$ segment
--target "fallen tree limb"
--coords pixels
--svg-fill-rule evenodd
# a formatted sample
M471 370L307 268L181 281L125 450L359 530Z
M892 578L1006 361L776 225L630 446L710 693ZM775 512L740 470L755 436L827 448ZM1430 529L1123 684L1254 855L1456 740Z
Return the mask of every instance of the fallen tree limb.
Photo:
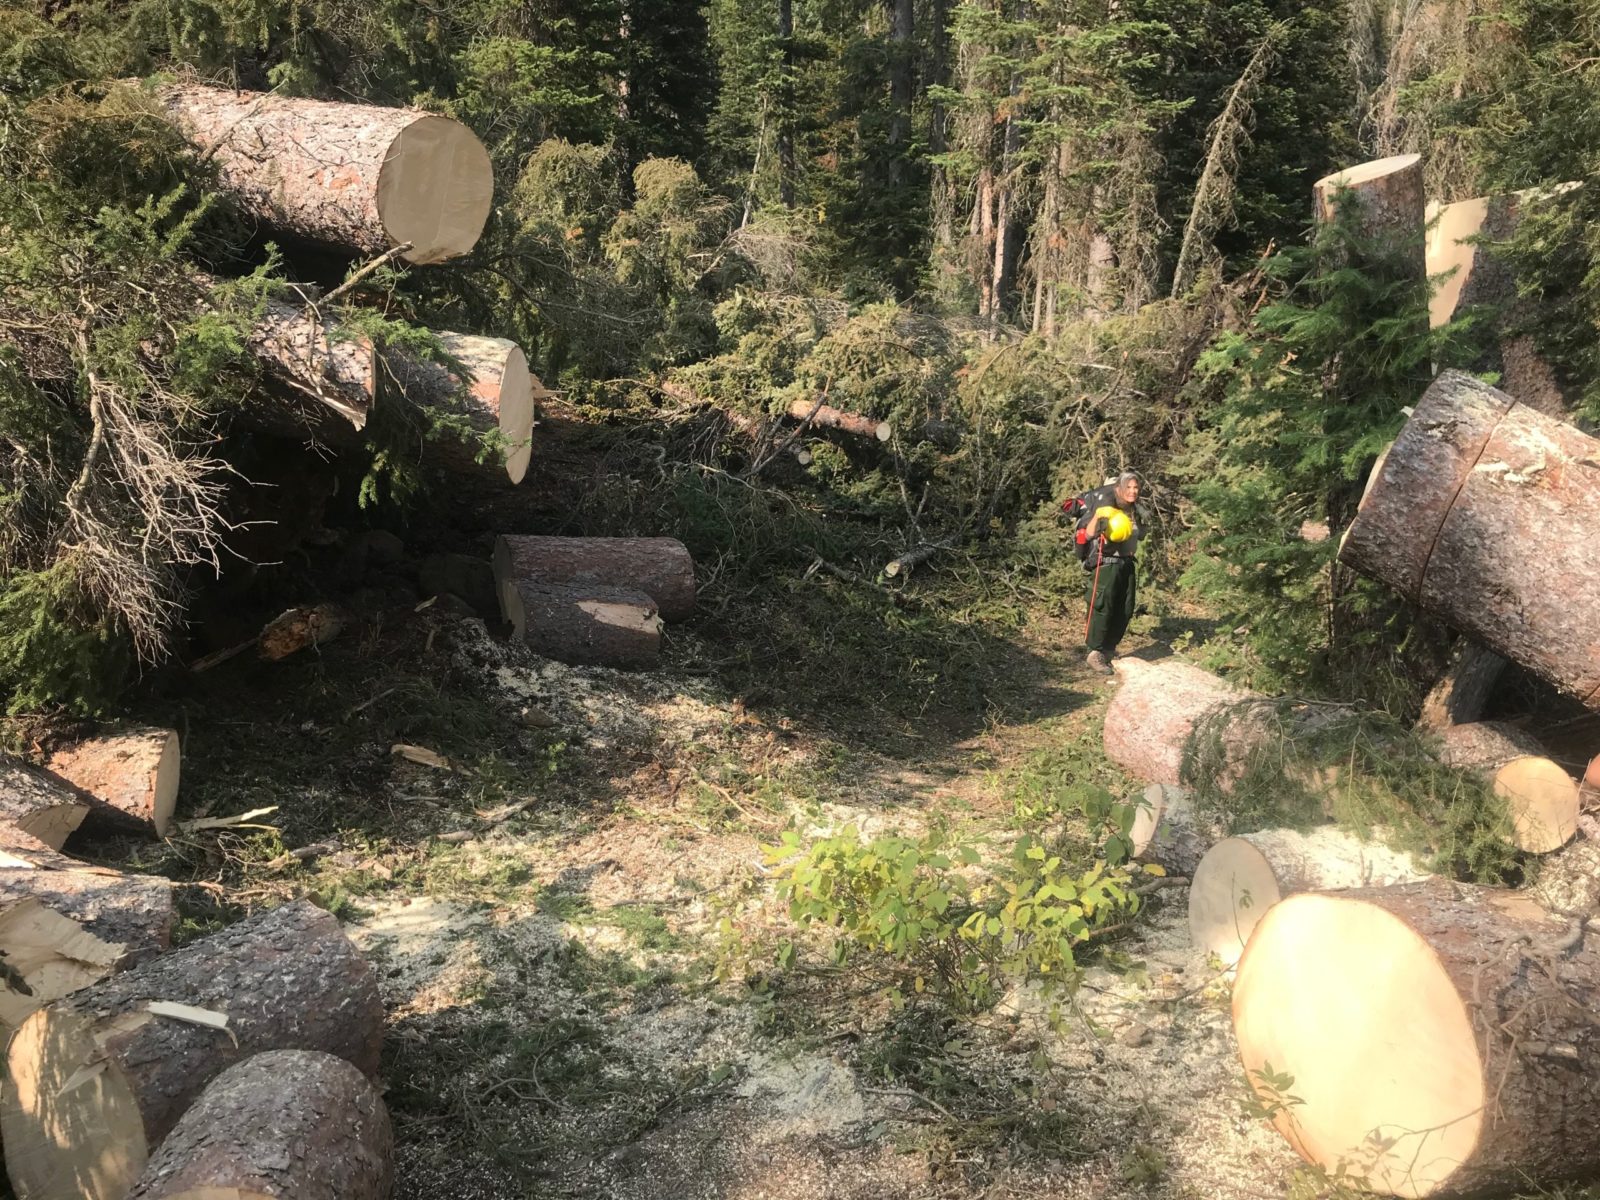
M812 401L796 400L788 406L787 415L792 419L882 442L888 442L894 434L891 423L860 414L848 412L833 406Z

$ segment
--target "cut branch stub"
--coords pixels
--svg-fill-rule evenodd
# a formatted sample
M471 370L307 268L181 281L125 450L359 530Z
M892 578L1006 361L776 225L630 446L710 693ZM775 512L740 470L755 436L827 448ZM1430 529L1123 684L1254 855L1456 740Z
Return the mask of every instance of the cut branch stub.
M1189 897L1189 925L1194 945L1218 956L1228 966L1236 963L1257 924L1272 907L1288 896L1302 892L1412 882L1429 876L1410 856L1363 840L1327 825L1304 833L1293 830L1267 830L1227 838L1209 849L1193 872Z
M386 1200L392 1188L393 1135L387 1112L375 1088L360 1071L339 1057L311 1051L284 1050L264 1052L230 1068L215 1079L164 1140L127 1200Z
M1290 897L1270 910L1257 927L1241 960L1233 992L1233 1022L1246 1075L1288 1143L1310 1163L1348 1174L1379 1193L1407 1196L1524 1191L1600 1168L1600 1057L1600 951L1521 895L1437 882ZM1273 1088L1267 1072L1293 1081Z
M220 185L244 212L286 233L355 253L378 254L409 244L402 257L415 264L433 263L469 253L482 232L492 202L493 172L488 153L471 131L454 120L413 110L320 101L176 84L161 87L156 94L173 120L193 144L217 164Z
M237 1061L271 1049L316 1049L346 1058L370 1076L378 1067L384 1013L374 975L331 915L302 900L243 922L60 1000L30 1016L10 1041L0 1112L6 1167L19 1200L121 1200L142 1172L148 1157L210 1080Z
M642 538L559 537L502 535L496 541L493 562L495 580L504 602L509 602L508 586L512 583L538 588L550 585L578 584L637 590L651 597L665 621L682 621L692 614L695 603L694 563L686 547L676 539L660 537ZM508 607L506 617L515 620Z
M138 728L92 738L53 752L45 763L51 772L152 830L157 837L165 837L176 802L182 765L178 734L172 729Z
M1512 398L1463 373L1447 369L1429 387L1375 474L1339 552L1343 563L1386 584L1497 653L1533 671L1594 708L1600 708L1600 600L1588 582L1600 576L1600 526L1592 518L1600 504L1600 440L1514 402Z

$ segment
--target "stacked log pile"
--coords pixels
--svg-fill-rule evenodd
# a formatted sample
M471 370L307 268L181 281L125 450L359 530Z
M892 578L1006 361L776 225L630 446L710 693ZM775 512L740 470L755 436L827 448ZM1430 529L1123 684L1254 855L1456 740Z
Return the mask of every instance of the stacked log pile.
M658 663L662 621L680 621L691 615L695 602L694 564L686 548L675 539L546 537L504 535L497 539L493 558L494 577L503 615L516 635L542 654L568 663L649 669Z

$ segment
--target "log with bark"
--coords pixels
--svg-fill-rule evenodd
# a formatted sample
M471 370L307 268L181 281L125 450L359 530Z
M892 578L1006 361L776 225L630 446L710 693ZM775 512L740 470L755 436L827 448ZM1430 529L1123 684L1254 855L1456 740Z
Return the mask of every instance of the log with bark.
M1528 408L1464 373L1447 369L1431 385L1377 469L1341 547L1339 559L1356 570L1380 580L1497 653L1535 672L1593 708L1600 708L1600 600L1587 582L1600 576L1600 526L1591 517L1600 507L1600 441Z
M157 89L158 99L184 135L216 165L220 186L244 212L271 227L310 241L362 254L378 254L406 246L400 255L414 264L432 263L469 253L480 236L492 203L493 173L488 153L469 129L454 120L416 110L320 101L173 83Z
M1258 925L1240 962L1233 992L1233 1022L1246 1074L1280 1132L1307 1161L1334 1171L1340 1167L1381 1193L1409 1196L1521 1191L1600 1167L1600 1027L1600 949L1581 924L1555 923L1524 896L1437 882L1292 897L1275 906ZM1274 1089L1265 1074L1269 1069L1293 1084Z
M514 633L539 654L568 664L605 666L627 669L650 669L658 665L661 623L655 600L639 590L585 583L551 584L514 579L500 589L503 616L512 624Z
M403 394L414 404L437 414L460 416L476 434L496 435L500 443L491 460L502 465L511 484L521 483L529 466L538 400L551 395L529 368L522 350L510 340L444 332L438 335L446 352L466 369L464 377L441 364L392 356L389 367ZM458 471L476 471L481 443L449 437L437 443L442 464Z
M121 1200L144 1169L149 1156L211 1079L249 1055L275 1049L317 1049L349 1060L369 1076L377 1070L384 1014L372 971L331 915L302 900L245 921L47 1006L27 1019L8 1046L0 1119L7 1169L19 1200Z
M860 414L849 412L827 404L819 404L814 400L795 400L788 406L787 415L797 421L808 421L811 425L832 429L881 442L888 442L893 435L892 423Z
M1415 153L1371 161L1325 176L1314 184L1315 215L1319 224L1334 221L1338 204L1353 204L1356 213L1355 228L1359 236L1385 243L1385 253L1404 252L1409 276L1422 279L1426 271L1423 235L1426 224L1426 204L1421 157Z
M128 1196L128 1200L387 1200L393 1183L393 1137L387 1111L377 1091L362 1072L341 1058L316 1051L282 1050L258 1054L225 1070L212 1082L164 1140Z
M40 839L0 820L0 869L47 870L72 870L79 869L111 875L118 874L110 869L91 867L53 849Z
M165 837L177 799L181 767L179 737L175 730L155 728L134 728L91 738L57 750L48 755L45 765L52 773L146 827L158 837Z
M8 825L38 841L52 851L59 851L68 836L81 825L91 806L85 795L54 776L26 765L0 761L0 825Z
M941 543L921 543L909 549L885 565L884 573L888 578L909 577L915 568L950 547Z
M0 893L0 1037L7 1036L40 1007L97 982L111 974L124 948L95 936L77 922L32 897L8 898Z
M90 868L86 864L68 869L0 866L0 905L31 898L79 924L89 934L122 948L115 965L125 970L153 958L169 948L174 915L171 883L162 878Z
M1453 652L1450 667L1424 700L1416 728L1422 731L1440 731L1455 725L1475 722L1481 716L1490 694L1507 666L1505 659L1468 638L1461 638Z
M1328 825L1305 832L1289 829L1265 830L1224 839L1208 850L1192 874L1189 901L1189 925L1193 945L1215 955L1230 967L1237 962L1255 928L1271 907L1290 895L1311 891L1400 884L1422 880L1429 876L1410 855L1368 842Z
M1439 732L1439 758L1445 765L1478 773L1491 783L1496 794L1505 799L1513 824L1513 843L1531 853L1547 853L1558 849L1575 835L1580 804L1579 785L1565 770L1544 754L1542 746L1532 736L1512 726L1496 722L1479 722L1455 726Z
M279 388L316 405L306 416L305 427L338 441L344 424L357 431L364 429L377 396L380 376L377 356L369 338L344 334L328 323L317 309L268 300L248 339L250 349L268 377ZM251 414L271 427L294 433L302 432L283 414L271 409ZM320 419L331 414L340 419L340 424Z
M1260 698L1198 668L1175 661L1148 662L1134 658L1119 658L1112 663L1120 681L1106 713L1103 739L1106 756L1137 778L1156 783L1178 786L1186 747L1198 722L1226 708ZM1226 736L1231 749L1240 759L1250 740L1248 718L1231 724Z
M664 621L682 621L692 614L695 603L694 563L687 549L676 539L660 537L638 538L567 537L501 535L496 541L493 561L495 580L504 600L512 583L525 587L576 584L635 590L651 597Z
M1197 819L1189 793L1177 786L1155 783L1146 787L1136 805L1136 810L1129 836L1132 857L1161 866L1170 873L1191 878L1206 851L1216 839L1216 833Z

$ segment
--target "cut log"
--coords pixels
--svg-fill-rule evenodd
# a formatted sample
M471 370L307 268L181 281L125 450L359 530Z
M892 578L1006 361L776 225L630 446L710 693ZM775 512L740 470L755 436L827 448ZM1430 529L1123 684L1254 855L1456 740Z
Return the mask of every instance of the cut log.
M1260 831L1229 838L1210 848L1192 874L1189 899L1189 926L1194 945L1218 956L1228 967L1237 963L1253 931L1271 907L1291 895L1311 891L1400 884L1422 880L1430 875L1409 855L1367 842L1328 825L1304 833L1290 829Z
M255 641L260 658L269 661L279 661L304 649L320 647L336 638L346 627L348 614L337 605L325 603L291 609L277 616L263 628Z
M114 876L120 873L108 868L94 867L52 849L43 841L12 826L0 822L0 869L45 870L80 870L92 873Z
M1134 658L1119 658L1112 663L1120 682L1108 708L1104 724L1104 748L1107 756L1130 774L1145 781L1178 786L1186 746L1197 723L1224 708L1261 698L1254 693L1237 689L1221 679L1198 668L1177 661L1147 662ZM1231 746L1237 741L1241 754L1248 744L1248 717L1231 725L1227 735Z
M468 253L478 240L491 207L493 170L487 151L469 129L454 120L413 110L329 102L175 84L161 87L157 95L174 122L217 167L220 185L243 211L271 227L305 239L356 253L377 254L408 245L402 256L414 264L434 263Z
M86 931L80 923L50 908L37 898L0 899L0 1035L8 1035L33 1013L45 1005L99 981L111 973L124 950L120 944L109 943Z
M1154 782L1145 788L1140 798L1129 835L1132 858L1157 864L1172 874L1191 877L1215 837L1196 820L1189 794L1183 788Z
M1447 672L1425 698L1417 728L1422 731L1439 731L1453 726L1477 721L1507 664L1504 658L1469 639L1459 639Z
M1313 186L1317 223L1329 223L1335 218L1335 205L1341 202L1353 204L1357 212L1357 231L1360 236L1390 243L1390 252L1402 248L1415 260L1411 274L1420 280L1426 273L1423 233L1427 220L1421 156L1410 153L1368 162L1324 177ZM1414 248L1407 243L1414 239Z
M91 806L86 796L49 774L25 765L0 761L0 825L10 825L23 834L36 839L51 851L59 851L67 837L81 825Z
M682 621L692 614L695 603L694 561L681 542L665 537L641 538L552 537L503 535L496 539L493 564L496 583L504 600L510 583L535 587L576 584L635 590L651 597L665 621Z
M52 773L146 826L158 837L165 837L176 803L181 767L181 755L177 731L167 729L141 728L95 737L49 754L45 764Z
M284 1050L261 1053L224 1071L209 1086L160 1145L127 1200L386 1200L392 1190L393 1137L387 1111L376 1089L360 1071L339 1057L311 1051Z
M1544 753L1538 741L1512 726L1491 721L1455 726L1440 733L1439 758L1445 765L1481 774L1506 801L1513 823L1513 841L1519 848L1532 853L1548 853L1565 844L1576 833L1579 808L1579 784Z
M1535 672L1593 708L1600 708L1600 601L1587 581L1600 577L1600 526L1591 519L1600 501L1600 441L1518 404L1506 395L1461 372L1444 371L1428 389L1386 457L1341 545L1340 558L1350 567L1383 582L1499 654Z
M792 419L802 421L808 420L811 425L833 429L882 442L888 442L893 434L892 423L850 412L825 404L818 406L814 400L795 400L788 406L787 415Z
M941 552L948 549L946 545L939 543L922 543L908 550L885 565L884 573L888 578L909 577L916 567Z
M658 665L661 622L654 599L640 591L582 583L566 584L527 583L514 579L501 589L502 611L516 633L538 654L569 664L605 666L627 669L650 669Z
M0 1115L7 1167L18 1200L120 1200L142 1173L152 1147L159 1145L208 1082L234 1063L268 1049L315 1049L344 1057L370 1076L378 1067L383 1015L373 973L331 915L302 900L245 921L34 1012L10 1040Z
M343 335L312 309L270 300L249 337L250 348L268 376L279 387L319 406L316 415L334 414L355 431L365 427L378 392L379 373L377 356L369 338ZM281 413L267 412L255 414L272 427L284 426ZM311 421L310 426L337 439L340 429L322 421Z
M1380 1193L1409 1196L1523 1191L1600 1168L1600 1076L1600 951L1516 894L1426 882L1394 888L1293 896L1271 909L1257 927L1239 966L1233 993L1233 1022L1246 1074L1262 1101L1277 1111L1272 1123L1305 1160L1333 1171L1340 1168ZM1294 1080L1279 1092L1263 1078L1269 1072Z
M523 480L531 457L532 436L538 400L550 394L530 371L522 350L509 340L440 332L439 337L447 353L459 361L467 371L470 383L440 364L413 360L397 360L390 365L403 393L415 405L441 413L461 415L477 433L498 434L502 444L491 461L502 465L512 485ZM479 446L469 442L441 441L443 465L459 470L476 470Z
M166 879L87 868L66 870L0 866L0 905L31 898L79 924L89 934L123 948L115 966L127 970L169 949L174 915L171 884Z

